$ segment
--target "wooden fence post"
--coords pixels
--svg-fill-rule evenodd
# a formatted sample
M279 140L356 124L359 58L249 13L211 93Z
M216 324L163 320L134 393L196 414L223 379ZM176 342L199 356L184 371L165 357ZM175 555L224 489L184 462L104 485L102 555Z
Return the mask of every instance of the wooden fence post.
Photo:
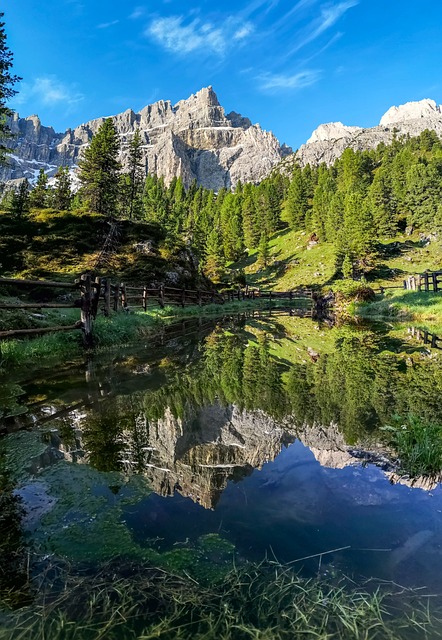
M127 296L126 285L123 283L122 282L120 286L121 290L121 303L123 310L126 310L127 308Z
M186 292L185 288L182 289L181 300L181 305L183 309L185 306L185 300Z
M198 289L197 292L197 302L200 307L202 304L202 298L200 289Z
M161 308L164 308L165 304L164 303L165 294L164 289L164 285L160 285L159 290L159 303Z
M147 288L145 285L143 288L143 294L142 303L143 311L146 312L147 310Z
M98 306L101 293L101 278L97 276L92 284L92 292L91 311L93 320L95 320L97 315L98 310Z
M110 317L111 297L111 283L109 278L105 278L104 281L104 313L106 317Z
M92 330L92 315L91 311L92 293L92 283L90 274L83 274L80 279L81 299L81 318L84 344L87 348L92 347L93 343Z
M437 273L435 272L433 272L432 275L433 289L435 293L438 291L438 286Z
M429 290L429 276L428 272L426 272L422 275L424 275L424 281L425 291L428 292Z

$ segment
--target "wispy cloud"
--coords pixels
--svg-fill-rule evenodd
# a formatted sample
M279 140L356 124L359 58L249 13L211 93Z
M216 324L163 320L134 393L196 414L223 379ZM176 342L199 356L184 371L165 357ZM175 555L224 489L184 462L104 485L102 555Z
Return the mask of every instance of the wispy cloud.
M337 4L321 6L320 15L312 21L308 27L301 33L300 38L296 45L288 52L287 57L297 52L302 48L315 40L326 31L335 25L342 16L350 9L358 5L360 0L345 0Z
M253 33L254 29L253 25L249 23L248 23L238 29L233 35L233 39L236 40L242 40L246 38Z
M142 17L145 13L145 11L144 7L141 6L137 6L132 12L129 16L129 19L135 20Z
M188 21L182 16L172 16L154 19L145 31L145 35L152 38L165 48L179 55L189 54L198 50L213 53L221 56L225 54L230 40L244 41L254 30L252 23L245 22L240 27L237 20L230 18L219 25L215 25L209 21L203 21L198 18Z
M20 92L15 100L16 105L25 104L51 106L60 106L60 104L70 107L83 100L84 96L73 87L68 86L60 81L52 74L47 76L41 76L35 79L32 84L22 83L20 88Z
M114 20L112 21L98 24L97 27L99 29L106 29L115 25L119 23L119 20Z
M305 88L314 84L319 80L321 73L319 70L304 70L291 75L287 74L278 74L264 73L257 77L259 84L261 90L265 91L288 90L292 90Z

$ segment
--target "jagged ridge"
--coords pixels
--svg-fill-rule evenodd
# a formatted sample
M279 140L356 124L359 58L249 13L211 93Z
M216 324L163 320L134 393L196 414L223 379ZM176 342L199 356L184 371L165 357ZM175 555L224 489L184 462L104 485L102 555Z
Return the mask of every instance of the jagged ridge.
M147 106L137 113L130 110L112 117L121 140L121 159L124 165L128 144L136 129L140 131L143 142L145 172L163 176L168 184L175 177L181 177L187 187L195 180L198 184L217 190L223 187L234 187L239 180L243 182L257 182L269 174L273 167L292 150L279 142L273 134L262 130L260 126L234 112L226 114L211 86L174 105L169 101L160 101ZM61 133L56 133L52 127L43 127L37 115L22 119L15 113L9 121L9 126L16 137L10 144L13 150L9 167L1 170L0 179L6 181L25 177L34 181L42 166L50 177L54 175L60 165L76 167L81 154L105 118L100 118Z

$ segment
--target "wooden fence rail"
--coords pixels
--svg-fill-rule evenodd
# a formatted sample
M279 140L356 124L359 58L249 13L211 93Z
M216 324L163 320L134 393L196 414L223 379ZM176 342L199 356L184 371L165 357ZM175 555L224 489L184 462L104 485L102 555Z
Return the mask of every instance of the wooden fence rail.
M442 290L442 271L427 271L423 273L409 276L404 282L404 289L408 290L421 291L427 292L432 291L436 293Z
M422 341L425 345L429 345L433 348L438 349L442 349L442 345L441 347L438 342L442 342L442 339L435 334L430 332L426 330L418 329L414 327L409 327L408 332L412 337L417 339L418 341Z
M84 274L73 283L38 280L31 280L0 278L0 284L34 288L39 287L58 289L71 289L73 298L64 302L28 302L18 303L0 302L0 310L63 309L80 309L80 320L73 325L26 329L13 329L0 332L0 339L5 338L36 335L53 332L82 329L85 346L92 346L92 328L101 303L104 314L108 316L113 312L141 309L145 311L151 307L159 307L163 308L167 305L175 305L183 307L191 305L223 304L227 302L262 299L275 300L304 301L312 311L314 303L314 295L311 290L305 288L286 292L276 292L247 288L227 289L221 292L215 290L189 289L163 286L153 287L145 285L131 285L124 283L112 283L109 278L94 277L90 274Z

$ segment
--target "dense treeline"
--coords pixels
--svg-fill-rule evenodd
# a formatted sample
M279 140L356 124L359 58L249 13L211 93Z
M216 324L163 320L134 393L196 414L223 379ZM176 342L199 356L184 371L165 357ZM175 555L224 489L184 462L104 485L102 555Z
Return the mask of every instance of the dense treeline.
M145 176L140 135L136 132L129 144L126 164L123 169L118 160L119 140L111 119L106 119L94 137L80 164L79 177L81 187L74 197L71 189L69 172L61 167L50 189L43 169L32 192L25 180L15 192L6 193L2 206L19 217L26 215L30 206L60 209L87 209L108 215L155 222L163 227L169 246L185 245L192 251L206 275L215 280L222 278L227 265L236 262L248 251L257 249L259 264L266 266L269 256L268 238L279 229L286 227L316 235L322 241L334 243L337 268L346 278L363 271L375 254L378 241L411 227L428 231L437 231L442 225L442 143L436 133L427 130L415 138L395 138L389 147L381 143L376 150L359 152L348 148L333 166L304 167L294 166L291 178L277 171L258 185L238 183L234 192L223 189L216 193L194 183L187 190L180 178L176 178L168 185L155 175Z

